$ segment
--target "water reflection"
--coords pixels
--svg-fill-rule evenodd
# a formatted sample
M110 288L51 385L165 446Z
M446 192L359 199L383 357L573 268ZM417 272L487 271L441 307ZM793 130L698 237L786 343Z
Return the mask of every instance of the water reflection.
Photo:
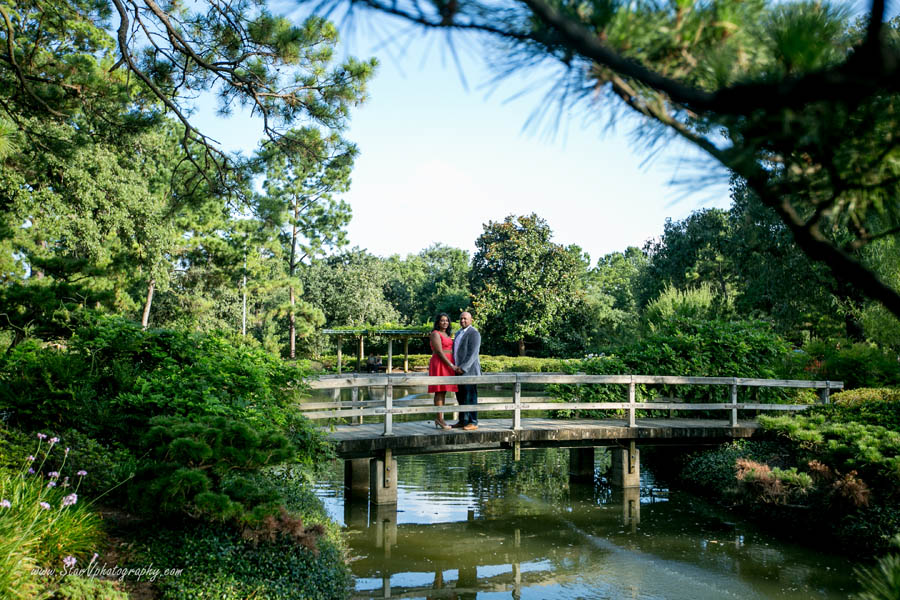
M519 463L506 451L399 457L398 506L376 506L361 502L344 502L340 469L318 489L332 517L344 524L353 557L351 567L357 578L355 598L468 598L481 600L498 598L671 599L697 600L731 598L845 598L855 589L846 559L778 541L687 495L658 489L645 471L641 489L611 491L600 475L609 457L598 449L596 480L590 484L571 483L568 477L568 451L562 448L523 452Z

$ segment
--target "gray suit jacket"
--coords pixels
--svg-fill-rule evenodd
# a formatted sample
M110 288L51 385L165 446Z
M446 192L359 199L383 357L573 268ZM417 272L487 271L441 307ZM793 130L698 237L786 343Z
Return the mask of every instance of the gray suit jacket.
M453 355L455 364L463 369L463 375L469 376L482 375L479 356L481 337L479 332L473 327L469 326L461 341L458 332L453 344Z

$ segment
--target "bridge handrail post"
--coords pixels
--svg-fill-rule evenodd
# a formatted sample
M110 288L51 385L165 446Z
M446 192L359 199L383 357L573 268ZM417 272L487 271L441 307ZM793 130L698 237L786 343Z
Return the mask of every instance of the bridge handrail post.
M636 427L636 419L635 421L636 412L634 406L635 400L635 388L634 375L630 375L631 380L629 384L628 395L628 400L631 405L628 410L628 417L629 427Z
M521 383L519 374L515 374L514 393L514 406L513 425L512 429L516 431L521 430Z
M737 378L733 378L733 381L731 385L731 402L733 406L737 404L738 389L737 388ZM738 414L737 408L731 408L731 414L730 423L731 427L737 427L737 420Z
M830 381L826 380L825 383L825 387L821 389L820 394L820 399L821 403L826 404L830 404Z
M385 385L384 404L385 411L384 428L383 436L393 436L392 427L392 384L389 376L387 385Z

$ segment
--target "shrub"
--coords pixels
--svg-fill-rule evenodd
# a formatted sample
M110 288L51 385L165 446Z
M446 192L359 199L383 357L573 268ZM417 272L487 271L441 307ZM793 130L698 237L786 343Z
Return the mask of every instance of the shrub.
M791 365L792 372L798 377L804 374L813 379L842 381L847 389L851 389L863 387L874 388L900 385L900 365L895 354L878 348L870 344L858 342L854 343L844 340L833 341L811 341L804 346L801 352L797 352L792 356Z
M149 419L158 415L200 416L217 415L241 419L252 424L285 426L290 420L290 404L294 400L302 373L259 348L231 341L228 337L216 334L202 334L160 329L142 330L139 325L117 318L99 318L96 322L78 330L63 349L45 347L33 342L20 344L0 360L0 412L9 424L25 430L42 427L49 421L59 429L74 428L103 443L127 443L140 438Z
M315 540L322 532L315 528L304 527L302 521L285 511L283 498L273 483L254 476L260 469L292 460L296 452L286 437L273 431L253 428L244 423L220 417L208 417L192 420L175 417L157 417L150 422L151 428L142 441L149 457L142 464L129 491L131 503L139 513L160 517L187 516L235 524L247 539L273 539L278 534L283 534L295 542L315 549Z
M681 468L680 479L692 487L707 493L728 496L737 492L737 478L738 462L742 460L754 461L760 463L777 465L781 467L787 466L791 459L790 450L781 443L766 441L738 440L720 446L714 449L700 451L689 455Z
M790 347L767 324L757 321L694 320L683 318L674 318L663 322L649 335L617 349L615 354L577 361L567 361L564 366L566 371L605 375L620 374L693 376L717 376L759 378L780 378L783 374ZM730 392L727 386L655 386L639 385L636 391L639 400L657 395L680 398L688 402L721 402L727 399ZM564 401L605 402L622 402L627 400L626 386L552 386L549 391ZM749 402L780 402L801 398L795 391L776 388L741 388L741 400Z
M740 457L736 462L736 477L739 483L739 490L754 501L761 501L767 503L786 504L808 494L813 485L813 478L807 473L798 472L796 466L788 469L772 468L768 465Z
M863 590L854 596L854 600L895 600L900 597L900 554L895 552L882 557L875 566L870 568L857 568L855 572ZM900 533L893 538L892 543L895 548L900 549Z
M60 583L53 597L59 600L129 600L129 595L125 592L118 589L116 583L91 577L81 577L69 573Z
M71 450L67 455L60 443L48 449L45 458L45 471L62 471L65 462L76 465L92 474L81 481L79 493L82 497L91 498L119 491L123 482L127 481L135 472L137 461L129 451L123 448L112 448L75 430L65 430L60 436ZM21 431L0 429L0 469L15 470L20 466L19 457L29 454L33 448L34 434L28 434Z
M293 469L279 467L256 477L263 477L275 484L289 511L298 516L308 525L321 528L324 533L317 543L318 554L281 537L273 541L244 539L236 529L226 526L207 523L190 524L178 530L154 532L145 542L140 560L145 564L152 563L163 568L184 568L182 576L160 580L157 585L160 600L188 600L214 597L223 600L242 600L246 598L265 600L331 600L348 597L352 580L344 559L344 551L338 527L327 518L324 508L305 481L307 476Z
M777 433L798 443L815 457L847 473L855 469L866 475L880 477L893 490L900 478L900 433L878 425L870 425L853 421L833 421L826 417L835 415L829 407L816 407L807 415L783 416L759 416L759 423L768 431Z
M900 431L900 390L892 388L857 388L857 389L841 392L832 396L834 406L829 409L821 409L821 412L833 415L833 419L843 421L854 421L871 425L880 425L894 431Z

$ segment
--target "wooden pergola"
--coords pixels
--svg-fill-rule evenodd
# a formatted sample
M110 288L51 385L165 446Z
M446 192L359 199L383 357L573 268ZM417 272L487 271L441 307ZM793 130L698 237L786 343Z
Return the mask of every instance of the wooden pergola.
M356 371L361 373L364 354L364 341L367 336L382 336L388 338L388 358L386 368L386 373L391 373L393 369L393 340L402 338L404 355L403 372L409 372L408 350L409 339L416 337L427 337L430 332L423 329L399 329L377 328L359 328L357 329L322 329L323 334L337 336L337 372L342 373L342 344L344 336L358 338L358 350Z

